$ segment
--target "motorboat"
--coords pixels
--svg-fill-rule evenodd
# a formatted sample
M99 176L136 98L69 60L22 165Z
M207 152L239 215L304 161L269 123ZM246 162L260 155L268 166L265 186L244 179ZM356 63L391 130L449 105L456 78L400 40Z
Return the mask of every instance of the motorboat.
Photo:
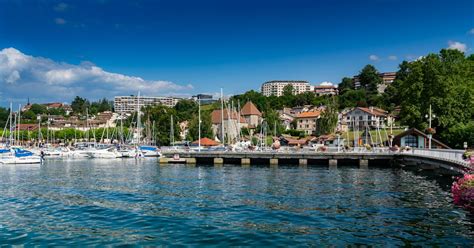
M112 148L100 149L90 150L86 152L89 158L119 158L123 157L121 153L117 151L118 150L114 147L110 147Z
M161 154L158 148L154 146L139 146L138 149L142 153L144 157L161 157Z
M42 158L39 156L35 155L31 152L30 151L19 148L11 148L9 149L1 149L0 152L0 163L3 164L38 164L42 162Z

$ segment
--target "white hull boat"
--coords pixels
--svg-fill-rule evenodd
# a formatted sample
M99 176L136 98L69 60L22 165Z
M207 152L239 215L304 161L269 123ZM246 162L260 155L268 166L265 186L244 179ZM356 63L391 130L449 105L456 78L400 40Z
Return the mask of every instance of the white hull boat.
M123 155L114 148L110 148L108 149L101 149L88 151L87 153L90 158L121 158L122 156Z

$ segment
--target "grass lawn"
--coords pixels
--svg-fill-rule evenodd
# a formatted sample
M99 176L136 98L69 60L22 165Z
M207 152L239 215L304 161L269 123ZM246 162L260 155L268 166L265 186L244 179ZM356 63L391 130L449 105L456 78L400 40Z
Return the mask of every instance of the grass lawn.
M353 142L354 140L354 134L357 132L353 131L349 131L348 133L346 132L341 135L341 138L347 139L348 134L349 136L349 141ZM390 130L386 130L381 129L380 132L381 137L383 142L387 141L387 137L390 133ZM370 133L374 142L376 141L376 136L376 134L378 138L377 139L378 141L380 138L378 132L375 130L371 130ZM395 136L405 131L405 129L393 129L392 131L394 136ZM364 131L358 131L358 135L360 138L363 132Z

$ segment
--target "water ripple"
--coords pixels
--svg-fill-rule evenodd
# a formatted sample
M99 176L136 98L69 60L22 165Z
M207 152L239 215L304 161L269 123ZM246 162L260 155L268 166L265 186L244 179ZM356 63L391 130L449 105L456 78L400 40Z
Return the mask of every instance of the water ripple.
M136 161L132 160L107 161L93 160L62 161L54 159L41 166L0 166L0 244L25 245L81 246L86 245L177 245L267 246L332 245L337 246L370 244L378 246L401 245L441 246L448 244L455 246L470 246L474 245L472 221L463 210L453 206L449 193L441 188L436 181L403 170L381 169L361 170L341 167L337 170L328 170L324 168L299 168L282 166L278 168L225 166L221 168L177 165L159 166L155 160Z

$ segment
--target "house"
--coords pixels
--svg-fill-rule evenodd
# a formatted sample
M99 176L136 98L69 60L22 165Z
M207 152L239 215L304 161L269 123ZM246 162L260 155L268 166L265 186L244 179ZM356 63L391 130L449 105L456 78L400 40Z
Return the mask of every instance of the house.
M320 117L321 112L319 111L313 111L309 112L303 112L299 114L295 117L297 124L297 130L303 131L308 135L312 134L316 129L317 121Z
M415 128L410 129L405 131L395 136L393 140L393 144L399 146L399 147L408 146L408 147L424 149L429 147L429 139L428 135ZM431 147L434 149L450 149L450 147L440 141L436 139L432 138L431 141Z
M241 112L241 116L245 119L249 129L253 130L254 129L262 122L262 114L254 104L250 101L249 101L242 107Z
M224 109L223 113L220 109L215 110L211 113L212 129L214 136L218 138L221 142L223 140L222 133L222 126L224 129L224 135L227 141L231 141L235 140L238 136L242 128L248 128L248 123L247 125L246 119L241 116L235 111L228 109ZM224 121L222 124L222 120Z
M283 112L284 111L279 110L278 112L279 114L279 118L281 123L285 129L286 130L288 130L292 128L291 125L295 117L291 114Z
M356 107L346 113L344 118L346 123L348 123L350 129L351 128L358 127L359 129L367 127L383 127L386 125L390 125L392 119L388 112L382 109L375 107Z
M292 147L297 146L301 147L307 145L308 143L308 139L304 138L300 139L295 139L291 137L280 136L278 139L282 147L283 146L288 146Z
M338 88L335 86L331 84L321 84L323 85L315 86L314 87L314 92L317 96L330 95L337 95L338 93Z

